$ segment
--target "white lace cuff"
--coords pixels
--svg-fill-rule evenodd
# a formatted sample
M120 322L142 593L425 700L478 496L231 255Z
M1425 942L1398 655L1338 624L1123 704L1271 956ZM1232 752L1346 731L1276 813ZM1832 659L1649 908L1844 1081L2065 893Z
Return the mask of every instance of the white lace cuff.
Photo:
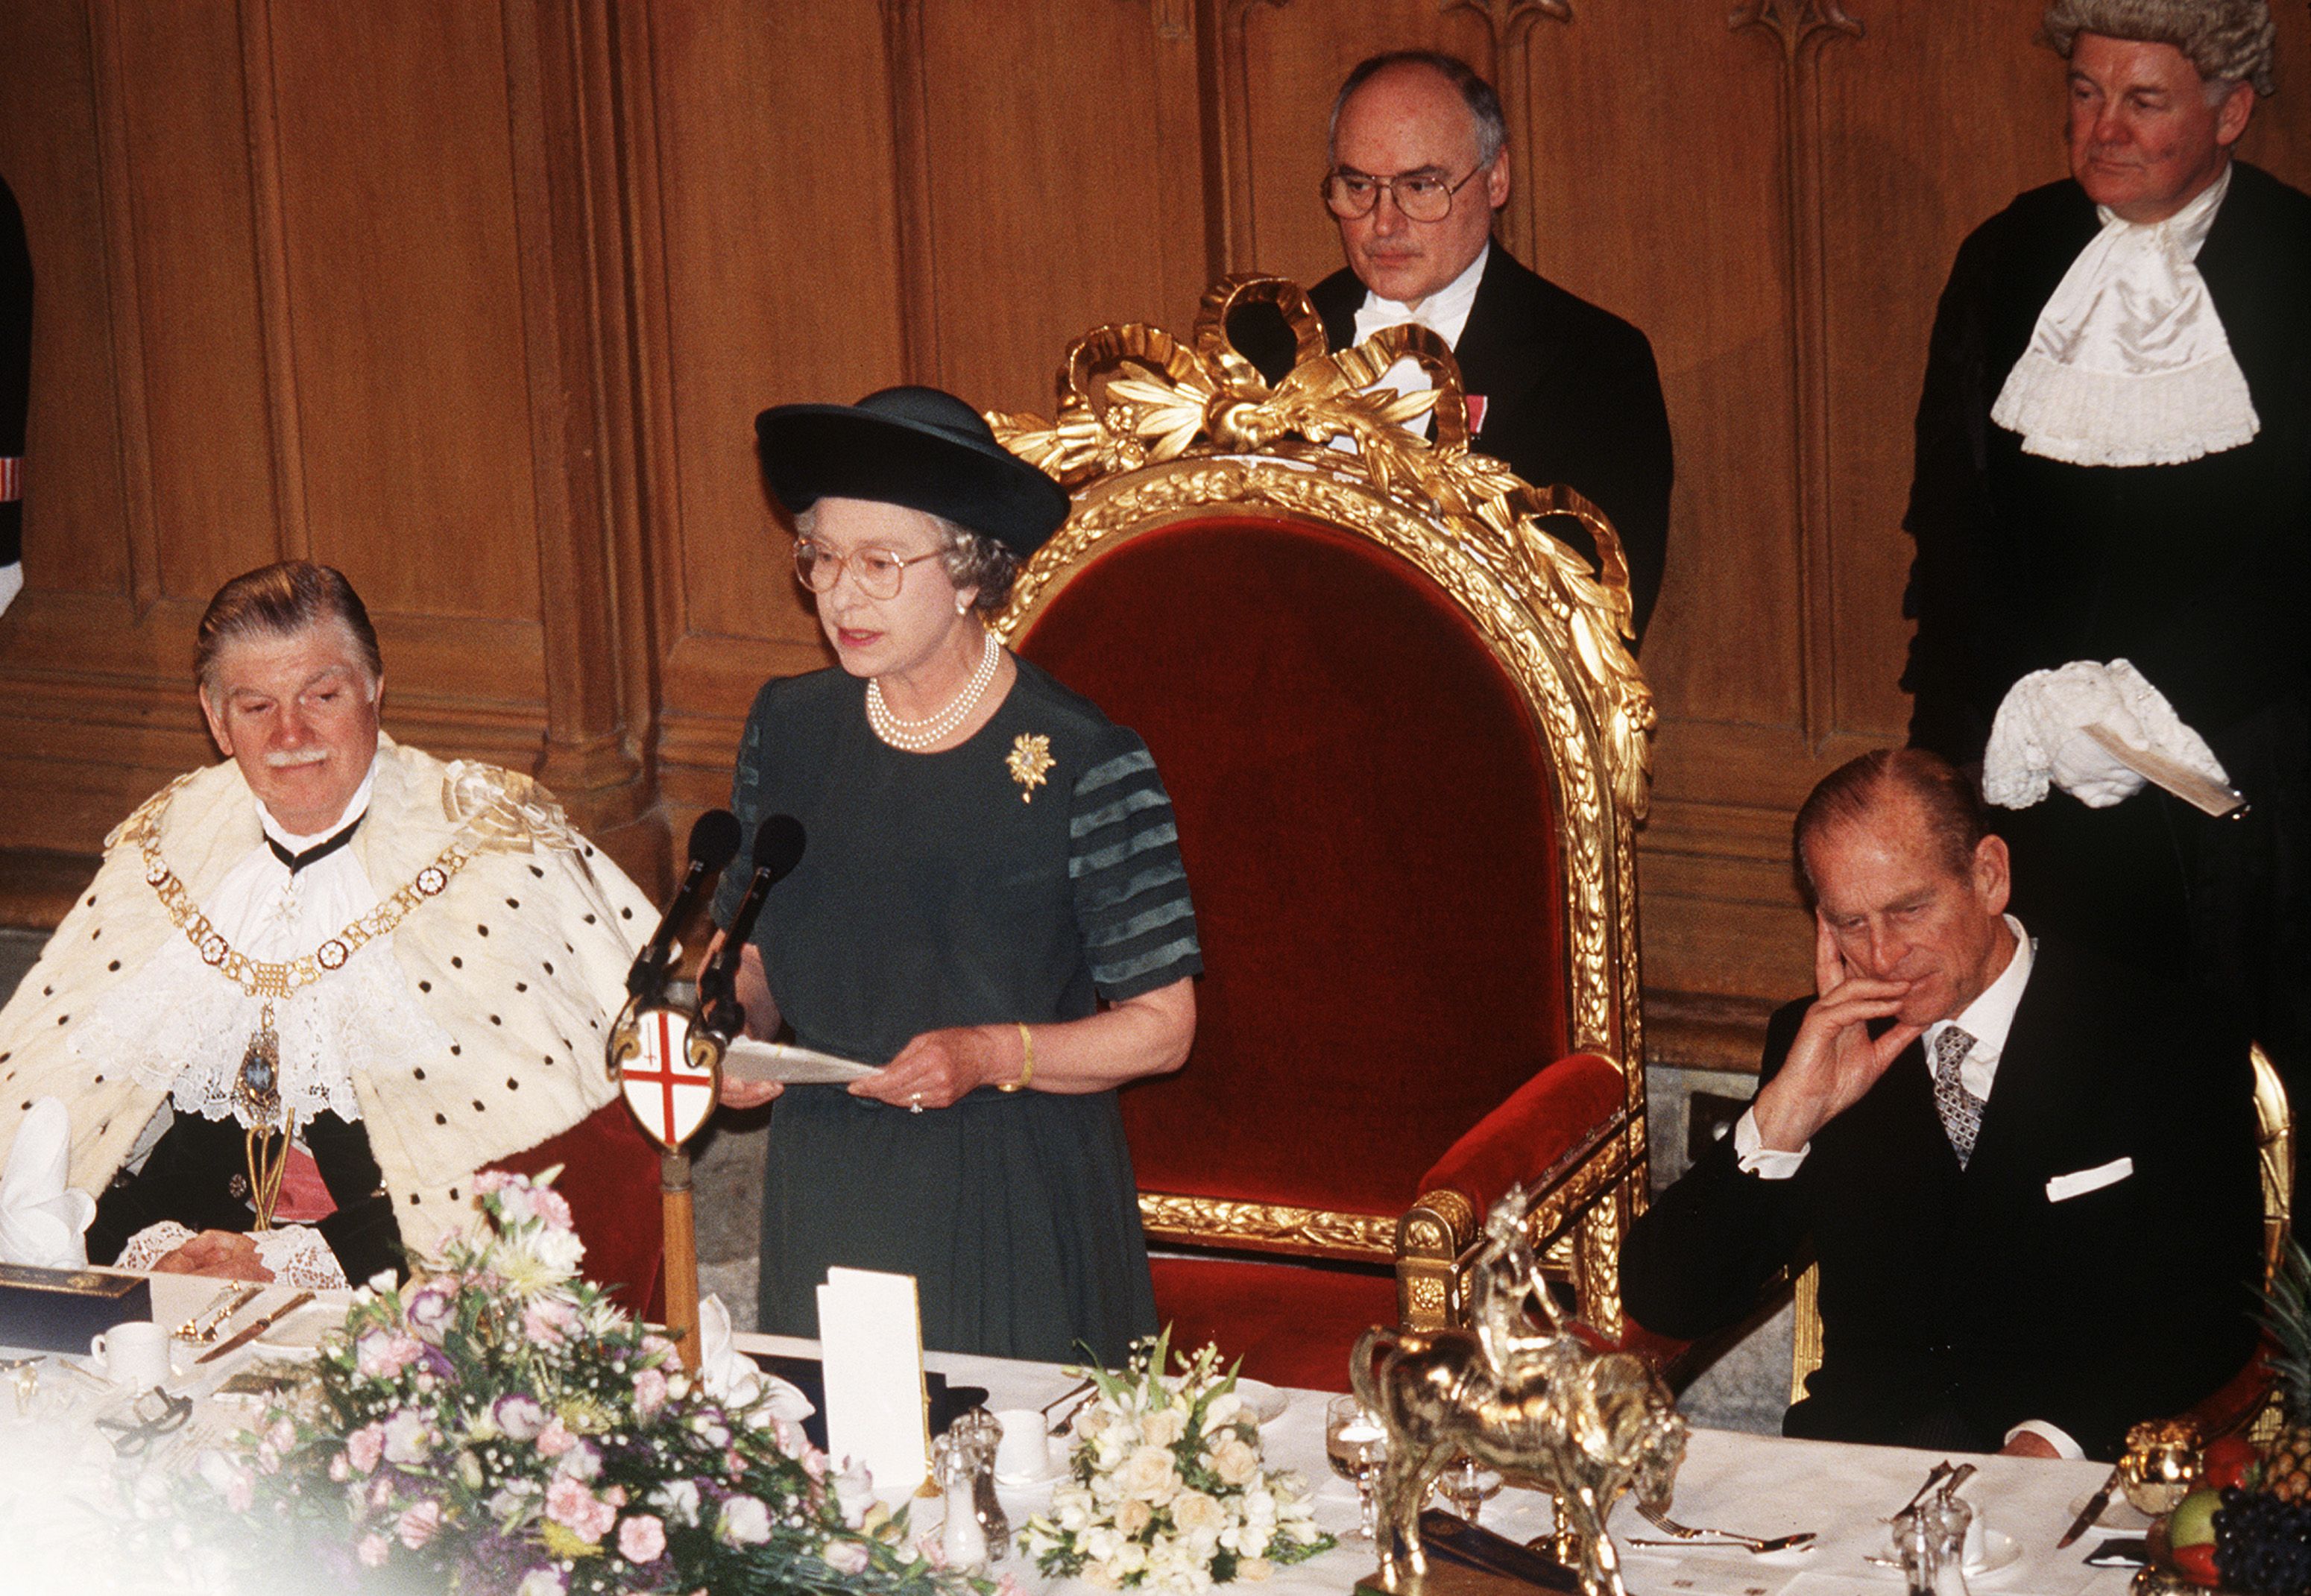
M275 1282L318 1291L347 1289L351 1285L320 1231L310 1225L287 1225L249 1235L256 1246L260 1262L269 1270ZM192 1240L196 1234L176 1221L161 1221L132 1234L113 1267L121 1270L149 1271L165 1258Z

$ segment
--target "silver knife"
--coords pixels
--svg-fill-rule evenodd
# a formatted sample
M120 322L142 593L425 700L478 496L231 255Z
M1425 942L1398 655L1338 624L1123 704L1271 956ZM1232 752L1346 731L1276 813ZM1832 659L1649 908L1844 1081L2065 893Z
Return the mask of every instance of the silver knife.
M196 1365L205 1365L239 1348L292 1313L315 1300L316 1294L309 1289L300 1293L241 1330L230 1339L194 1360Z
M2122 1479L2122 1469L2115 1467L2103 1485L2087 1502L2076 1519L2056 1544L2057 1550L2069 1547L2099 1519Z

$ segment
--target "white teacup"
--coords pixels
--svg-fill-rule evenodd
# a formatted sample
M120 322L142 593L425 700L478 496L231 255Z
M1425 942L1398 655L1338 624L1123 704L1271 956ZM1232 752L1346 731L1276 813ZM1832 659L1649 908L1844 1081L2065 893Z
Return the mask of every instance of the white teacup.
M1042 1414L1033 1409L1007 1409L994 1414L1002 1429L994 1463L999 1477L1019 1480L1040 1478L1050 1467L1049 1439Z
M112 1381L139 1391L165 1383L172 1375L170 1339L160 1326L150 1321L125 1321L92 1339L91 1354Z

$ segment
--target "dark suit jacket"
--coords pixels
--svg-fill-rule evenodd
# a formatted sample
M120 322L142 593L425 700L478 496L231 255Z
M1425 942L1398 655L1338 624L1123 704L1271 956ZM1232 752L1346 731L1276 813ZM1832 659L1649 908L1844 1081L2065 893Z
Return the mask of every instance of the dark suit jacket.
M1594 502L1612 522L1623 544L1630 569L1634 615L1640 640L1652 613L1665 568L1672 459L1670 426L1651 345L1641 330L1530 271L1495 242L1455 353L1468 394L1484 396L1487 409L1472 447L1505 462L1529 484L1570 486ZM1350 346L1365 286L1345 267L1310 292L1334 351ZM1245 317L1230 323L1232 339L1272 382L1288 371L1292 346L1280 325ZM1594 563L1593 544L1579 522L1556 517L1548 528Z
M1740 1172L1729 1134L1633 1225L1621 1260L1630 1315L1656 1333L1696 1338L1738 1320L1775 1272L1811 1247L1819 1262L1825 1359L1783 1425L1787 1434L1866 1442L1997 1448L2012 1425L2034 1417L2062 1426L2095 1457L2115 1457L2130 1423L2181 1411L2238 1372L2254 1345L2250 1283L2259 1278L2260 1201L2246 1044L2199 1018L2184 1002L2049 938L2041 938L1969 1164L1961 1171L1939 1122L1922 1045L1913 1044L1862 1100L1821 1129L1796 1176L1775 1182ZM2131 1157L2132 1176L2058 1203L2045 1190L2049 1178L2101 1167ZM1760 1080L1778 1073L1808 1004L1801 1000L1774 1016Z

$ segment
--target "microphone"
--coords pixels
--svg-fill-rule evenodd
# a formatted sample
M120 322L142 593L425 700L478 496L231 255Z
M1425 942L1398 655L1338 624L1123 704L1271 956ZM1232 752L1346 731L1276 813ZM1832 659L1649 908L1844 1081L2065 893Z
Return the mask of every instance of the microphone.
M639 999L663 988L675 938L738 850L741 829L735 816L727 810L714 809L703 813L694 824L688 839L688 866L684 879L654 932L634 961L626 983L630 998Z
M752 856L754 869L748 886L728 928L720 946L700 972L700 1028L727 1038L737 1034L745 1025L744 1009L735 996L735 973L769 890L793 870L806 851L805 828L792 815L781 813L765 817L756 832Z

